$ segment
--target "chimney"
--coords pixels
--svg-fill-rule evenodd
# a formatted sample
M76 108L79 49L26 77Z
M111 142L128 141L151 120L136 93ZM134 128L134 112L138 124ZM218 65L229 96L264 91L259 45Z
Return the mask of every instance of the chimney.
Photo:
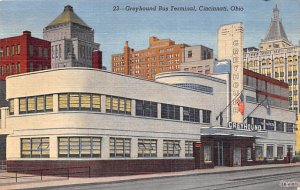
M23 31L23 35L25 36L29 36L30 37L31 36L31 32L29 31Z

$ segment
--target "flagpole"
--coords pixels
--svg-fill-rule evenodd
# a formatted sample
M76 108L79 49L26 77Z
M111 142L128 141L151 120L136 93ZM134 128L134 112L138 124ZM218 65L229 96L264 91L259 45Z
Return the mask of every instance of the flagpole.
M218 120L218 118L222 115L225 110L227 110L227 108L231 105L232 105L233 102L242 94L243 90L235 97L234 98L220 113L216 116L216 120Z
M267 98L267 97L257 105L244 119L243 122L255 111L256 111L257 108L262 105L262 104Z

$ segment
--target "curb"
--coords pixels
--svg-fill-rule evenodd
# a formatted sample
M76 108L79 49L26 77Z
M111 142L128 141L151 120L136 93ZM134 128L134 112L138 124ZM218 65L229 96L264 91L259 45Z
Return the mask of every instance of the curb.
M240 167L238 170L218 171L203 173L192 173L172 175L171 176L172 172L168 172L170 173L170 175L164 176L155 176L146 178L126 179L116 181L104 182L94 182L88 183L74 184L70 184L55 186L57 185L41 187L31 188L21 188L24 189L30 190L37 189L42 189L60 187L64 187L68 188L69 187L73 187L75 184L78 188L80 186L85 187L83 186L93 185L97 185L104 184L102 185L109 184L115 184L129 182L140 181L144 180L144 181L148 180L163 179L171 178L182 177L206 175L217 174L232 173L244 171L248 171L263 170L279 168L299 167L300 167L300 165L286 165L282 166L275 166L263 168L255 168L241 169L244 167Z

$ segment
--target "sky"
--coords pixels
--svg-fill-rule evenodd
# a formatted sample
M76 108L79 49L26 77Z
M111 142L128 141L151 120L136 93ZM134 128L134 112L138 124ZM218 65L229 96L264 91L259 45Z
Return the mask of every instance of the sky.
M260 42L265 36L268 30L272 15L272 11L277 3L280 13L289 40L298 45L300 40L300 0L0 0L0 38L21 35L23 30L27 30L31 31L34 37L42 38L42 30L63 11L65 5L71 5L77 15L81 17L95 32L95 42L100 43L100 48L103 52L103 61L105 66L110 70L111 66L111 55L117 53L122 53L125 41L129 41L129 46L135 50L146 49L148 46L148 40L150 36L156 36L161 39L169 38L176 41L176 43L183 43L191 45L196 45L201 44L213 48L216 54L217 48L217 31L220 25L237 22L243 22L245 27L244 40L244 46L248 47L252 46L257 47ZM141 6L164 6L168 7L173 6L206 6L210 7L227 6L229 10L233 6L243 7L243 11L212 12L206 11L179 12L161 11L149 12L113 11L113 6L118 6L121 8L128 6L134 7Z

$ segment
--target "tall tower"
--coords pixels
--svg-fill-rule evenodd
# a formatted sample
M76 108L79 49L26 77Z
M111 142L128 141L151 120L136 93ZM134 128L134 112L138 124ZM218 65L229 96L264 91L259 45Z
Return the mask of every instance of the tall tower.
M292 43L289 41L283 26L282 21L280 17L280 13L278 8L277 6L277 4L273 10L273 16L271 19L271 21L267 34L260 44L260 50L262 51L269 50L277 48L282 48L290 46L292 46Z
M63 12L44 28L43 33L43 38L51 42L51 47L52 53L51 58L51 68L68 67L92 67L92 55L94 51L99 49L99 44L94 42L94 30L87 25L74 11L72 6L68 5L64 7Z

